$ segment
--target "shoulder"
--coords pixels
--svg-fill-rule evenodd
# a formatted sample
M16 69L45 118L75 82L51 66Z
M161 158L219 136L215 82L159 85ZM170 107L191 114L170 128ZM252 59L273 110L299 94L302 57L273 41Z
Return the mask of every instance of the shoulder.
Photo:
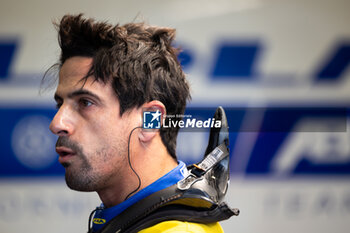
M200 223L186 222L174 220L170 221L165 221L157 224L151 227L139 231L139 233L193 233L223 233L223 231L219 223L218 222L205 224Z

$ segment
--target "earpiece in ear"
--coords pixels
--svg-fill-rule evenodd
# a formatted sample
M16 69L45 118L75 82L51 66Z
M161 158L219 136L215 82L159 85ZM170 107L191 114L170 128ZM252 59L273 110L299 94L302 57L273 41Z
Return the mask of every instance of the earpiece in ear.
M166 114L166 109L163 103L157 100L154 100L144 104L142 107L141 115L142 121L142 130L140 130L139 137L140 141L144 142L145 143L150 142L154 136L156 136L158 132L162 125L163 116Z

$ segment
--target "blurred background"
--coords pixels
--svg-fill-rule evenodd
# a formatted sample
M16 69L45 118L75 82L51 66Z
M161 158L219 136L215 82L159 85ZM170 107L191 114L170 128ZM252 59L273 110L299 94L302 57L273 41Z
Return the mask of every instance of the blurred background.
M350 225L350 138L348 120L348 108L350 104L350 75L349 71L350 55L350 2L346 0L231 0L200 0L98 1L0 0L0 224L0 232L87 232L88 214L101 203L96 193L81 193L69 190L64 183L64 170L59 164L54 150L55 138L48 130L49 123L55 112L52 89L39 94L40 81L45 71L57 61L60 53L57 41L57 35L52 23L67 13L83 13L88 17L121 24L133 21L144 21L150 24L177 28L176 44L184 50L179 56L191 84L193 100L189 106L189 114L198 115L203 110L221 105L226 107L230 125L235 126L230 129L231 183L226 199L230 206L241 209L240 215L222 223L225 232L264 232L268 233L293 232L348 232ZM189 163L197 162L202 158L207 142L207 133L184 132L179 135L178 152L180 158Z

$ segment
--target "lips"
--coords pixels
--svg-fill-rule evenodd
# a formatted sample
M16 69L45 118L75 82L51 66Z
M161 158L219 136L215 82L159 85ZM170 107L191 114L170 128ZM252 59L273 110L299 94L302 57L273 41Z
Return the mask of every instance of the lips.
M66 147L56 147L56 152L58 153L59 157L59 162L62 164L67 163L71 158L73 156L77 153L76 152Z

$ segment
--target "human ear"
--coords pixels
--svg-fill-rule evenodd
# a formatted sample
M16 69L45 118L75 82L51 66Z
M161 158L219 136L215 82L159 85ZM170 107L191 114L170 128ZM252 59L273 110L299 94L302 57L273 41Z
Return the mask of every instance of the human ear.
M160 114L160 125L162 124L163 120L164 117L166 113L166 109L163 103L157 100L153 100L153 101L146 103L141 106L141 122L143 122L144 112L155 112L159 114ZM144 143L147 143L151 141L159 132L159 128L157 129L158 128L146 129L142 123L143 127L142 130L139 131L139 140Z

